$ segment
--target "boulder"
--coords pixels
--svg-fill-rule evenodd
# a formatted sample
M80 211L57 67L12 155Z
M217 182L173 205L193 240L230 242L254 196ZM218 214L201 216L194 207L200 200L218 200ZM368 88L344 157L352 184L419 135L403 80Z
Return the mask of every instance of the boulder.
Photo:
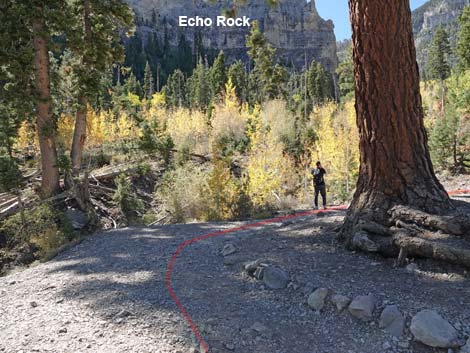
M322 309L325 305L325 301L328 294L328 289L324 288L320 288L316 290L309 296L309 297L307 302L309 306L313 309L318 311Z
M389 305L384 308L381 315L379 323L379 327L383 329L391 335L397 337L402 337L405 326L405 319L404 317L396 305Z
M460 346L462 342L459 339L456 329L447 321L435 311L431 310L422 310L412 318L410 329L415 339L430 347L447 348L456 347Z
M263 272L263 281L266 286L271 289L281 289L286 288L289 281L289 275L283 270L277 267L271 266L267 266Z
M375 308L375 299L373 295L370 294L366 296L359 296L354 299L349 306L349 312L355 317L363 321L368 321L372 320L373 312Z

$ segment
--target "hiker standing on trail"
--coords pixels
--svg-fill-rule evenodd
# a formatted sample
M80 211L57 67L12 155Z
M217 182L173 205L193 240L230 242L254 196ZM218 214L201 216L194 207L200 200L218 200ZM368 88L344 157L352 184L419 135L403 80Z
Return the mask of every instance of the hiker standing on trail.
M324 177L325 173L326 175L326 170L322 167L321 162L317 162L316 164L316 168L312 169L312 171L315 193L315 208L318 209L318 200L319 194L321 194L323 203L323 208L326 209L326 187Z

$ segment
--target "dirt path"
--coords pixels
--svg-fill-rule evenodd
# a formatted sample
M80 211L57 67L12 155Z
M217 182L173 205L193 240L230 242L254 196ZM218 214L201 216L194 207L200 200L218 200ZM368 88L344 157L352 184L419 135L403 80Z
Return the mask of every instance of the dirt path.
M463 339L470 335L470 276L466 272L448 267L438 267L425 261L417 263L418 270L394 269L392 260L384 261L345 251L335 244L334 230L341 222L343 213L337 212L326 216L314 216L221 236L193 244L180 254L174 268L172 285L213 352L300 353L333 352L343 353L414 352L434 352L428 348L413 342L408 331L403 339L395 340L376 326L378 319L370 323L359 322L346 312L337 313L331 303L318 314L306 306L306 298L313 288L324 287L351 297L372 292L378 301L377 318L385 304L394 303L409 317L425 307L436 310L458 328ZM63 253L52 261L0 279L0 352L190 352L191 347L199 347L193 334L166 289L165 276L170 257L181 242L214 231L240 225L232 223L180 225L152 228L124 229L90 237L78 246ZM241 270L243 263L257 259L282 267L290 274L291 283L287 289L269 290L260 282L248 276ZM227 242L233 244L239 249L232 255L224 257L219 252Z

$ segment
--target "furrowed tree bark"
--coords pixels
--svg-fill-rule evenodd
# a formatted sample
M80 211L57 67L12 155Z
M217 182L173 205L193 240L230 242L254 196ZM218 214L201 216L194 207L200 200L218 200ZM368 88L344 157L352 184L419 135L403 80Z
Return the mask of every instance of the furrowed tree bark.
M419 88L419 76L412 30L409 0L349 0L350 14L353 32L352 44L356 87L356 110L360 141L360 172L355 195L346 217L341 236L348 246L353 247L354 232L360 220L372 221L390 227L389 212L395 205L402 205L432 213L438 213L451 207L450 200L446 192L435 176L428 148L426 131L424 127L422 103Z
M71 150L72 174L75 176L79 175L82 163L83 156L83 152L87 136L87 114L88 98L84 90L85 88L81 87L78 99L79 107L76 114L76 118L73 138ZM83 0L83 19L85 42L87 45L91 45L92 38L90 18L90 4L89 0ZM89 63L85 52L83 55L82 63L86 70Z
M55 135L55 128L52 113L50 87L50 68L48 46L48 38L46 26L42 15L44 9L40 6L34 9L37 13L37 18L34 19L32 24L33 32L34 59L35 73L37 122L37 128L41 157L42 174L41 197L48 198L57 193L59 189L59 173L57 165L57 155Z

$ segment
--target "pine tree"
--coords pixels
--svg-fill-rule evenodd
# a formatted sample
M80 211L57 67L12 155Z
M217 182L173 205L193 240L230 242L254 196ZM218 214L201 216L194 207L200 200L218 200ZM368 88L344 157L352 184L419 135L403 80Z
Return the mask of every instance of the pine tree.
M111 0L104 2L100 0L73 0L70 5L73 16L73 24L67 34L70 45L75 53L81 60L80 65L75 68L79 82L78 103L79 107L76 114L76 120L71 150L72 170L76 176L81 168L83 151L86 139L86 120L88 104L90 99L96 97L100 90L101 77L112 64L124 59L124 53L119 32L123 30L130 32L133 28L133 13L127 4L121 0Z
M41 196L47 198L58 192L59 188L59 173L57 165L56 133L55 129L51 91L50 58L49 50L52 46L52 36L63 32L67 22L66 9L66 2L58 0L49 1L22 1L10 2L1 8L0 15L0 45L2 49L0 53L0 81L1 85L0 104L2 135L6 135L5 147L11 155L11 139L16 133L14 132L19 123L27 116L35 115L35 120L41 155L41 167L42 173Z
M249 90L256 89L256 86L260 85L261 91L260 97L257 97L257 101L263 100L265 98L275 98L281 96L284 92L284 87L287 81L287 72L279 65L274 65L276 50L268 43L266 38L259 28L258 22L254 22L252 25L250 34L246 37L246 44L249 49L248 54L254 64L251 81L252 86Z
M336 72L338 76L339 89L341 98L347 99L352 96L353 96L354 92L354 87L355 83L354 78L354 70L352 58L352 47L349 47L348 54L344 61L340 62Z
M138 96L139 97L143 97L143 91L142 87L140 83L137 79L135 75L131 72L124 85L125 91L126 94L131 93Z
M456 51L459 59L459 68L463 71L470 69L470 5L465 7L462 14L460 15L459 20L460 29L458 42Z
M155 88L153 75L149 64L147 60L147 62L145 67L144 82L143 91L144 89L144 95L147 99L151 99L155 91Z
M210 70L210 78L211 92L213 96L220 94L224 88L227 81L227 75L225 63L225 56L223 51L220 51L213 65Z
M167 104L171 107L177 107L187 106L187 99L186 80L184 75L181 70L177 69L169 76L166 84L163 90L164 90L166 97Z
M431 79L435 79L440 81L441 83L445 80L450 76L451 70L449 62L449 57L451 53L451 49L449 41L448 35L441 23L438 27L435 32L431 46L429 51L428 66L428 77Z
M237 97L243 102L247 102L247 76L245 67L242 61L238 60L231 65L228 70L227 77L231 81L235 88Z
M193 73L193 74L188 81L189 97L190 106L193 108L204 110L207 108L211 100L211 92L209 82L209 71L206 66L201 59L200 59L198 64Z
M327 100L332 98L332 88L331 83L330 76L321 63L317 62L313 60L307 73L307 90L310 97L314 103L314 105L318 105L323 104Z

